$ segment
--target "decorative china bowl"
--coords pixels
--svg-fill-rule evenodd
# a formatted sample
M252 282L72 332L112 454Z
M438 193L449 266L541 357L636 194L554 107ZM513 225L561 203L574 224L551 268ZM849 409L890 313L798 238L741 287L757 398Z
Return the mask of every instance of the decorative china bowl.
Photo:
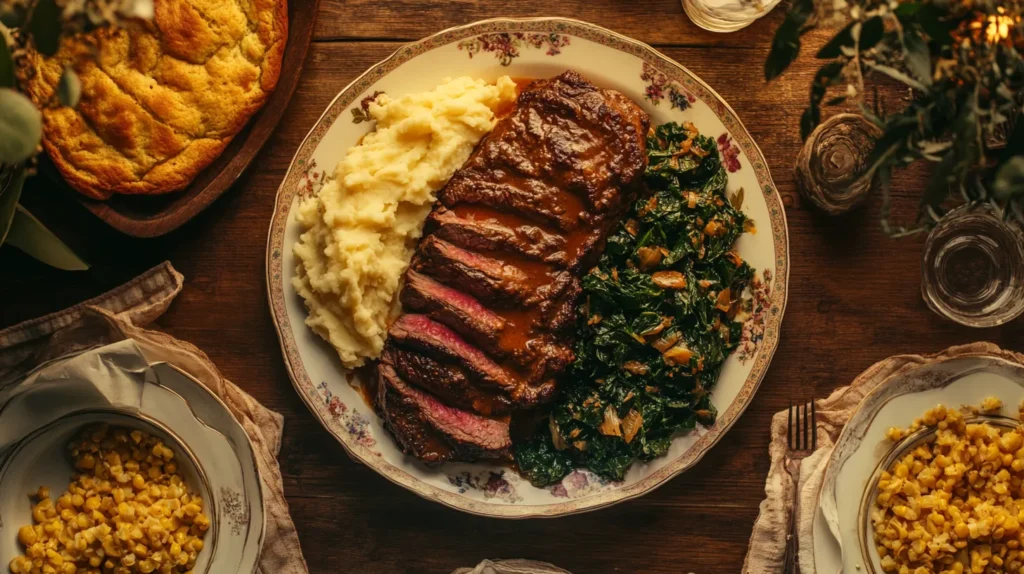
M645 44L588 23L558 18L488 20L450 29L403 47L356 79L334 99L298 149L279 191L268 238L267 271L269 302L290 376L303 401L354 458L396 483L424 497L475 514L514 518L563 515L602 507L644 494L694 465L736 421L750 401L764 375L776 347L788 289L788 236L783 205L761 153L733 110L713 90L685 68ZM493 81L504 74L519 79L552 77L570 68L601 87L618 90L642 106L656 125L672 121L694 123L701 133L715 138L729 173L729 193L744 189L743 211L757 223L757 234L744 234L735 244L740 256L757 270L752 315L744 326L741 345L725 364L712 397L720 416L713 426L676 437L667 456L633 466L623 482L608 482L587 470L577 470L553 487L536 488L508 467L486 463L427 466L400 452L361 392L363 375L343 369L335 350L304 324L308 312L290 282L296 267L292 249L301 232L292 212L300 198L316 193L345 151L373 128L366 110L375 93L400 94L431 89L448 77L469 76Z
M175 367L165 364L151 366L137 410L113 407L95 394L87 382L52 389L40 388L31 398L16 406L38 420L35 430L0 453L0 560L0 568L5 570L12 559L25 552L16 539L20 526L33 525L31 496L42 485L49 489L54 500L66 490L75 471L67 449L68 442L86 426L102 422L112 426L143 430L163 440L175 453L179 475L204 502L204 511L211 523L204 537L204 547L198 554L194 574L255 574L265 529L262 487L253 450L245 432L224 404L200 383ZM14 414L0 408L0 420L12 425L19 422Z
M1024 366L995 357L979 355L948 359L898 371L866 395L843 429L828 457L818 499L818 512L814 515L810 548L814 571L824 574L844 572L883 572L873 542L874 534L870 519L870 510L876 498L878 478L896 459L933 436L934 429L923 428L894 444L885 436L889 427L907 428L927 411L941 404L949 408L980 404L989 397L999 398L1004 403L1000 412L968 417L967 421L980 420L1001 426L1017 426L1018 407L1024 400Z

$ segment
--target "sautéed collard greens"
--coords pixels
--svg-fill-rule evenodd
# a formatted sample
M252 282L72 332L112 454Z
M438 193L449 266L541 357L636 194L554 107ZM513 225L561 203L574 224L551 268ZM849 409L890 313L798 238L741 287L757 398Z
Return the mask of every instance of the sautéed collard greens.
M742 190L732 197L726 195L727 174L714 140L698 134L692 123L661 125L646 138L649 163L645 177L649 193L632 207L627 218L609 238L601 260L582 281L585 300L578 317L576 359L545 425L529 440L516 445L516 461L522 473L538 486L556 483L577 467L585 467L610 480L621 480L635 459L646 461L667 453L675 433L714 423L717 413L709 397L726 357L739 343L744 305L742 296L754 272L731 248L740 234L754 226L741 212Z

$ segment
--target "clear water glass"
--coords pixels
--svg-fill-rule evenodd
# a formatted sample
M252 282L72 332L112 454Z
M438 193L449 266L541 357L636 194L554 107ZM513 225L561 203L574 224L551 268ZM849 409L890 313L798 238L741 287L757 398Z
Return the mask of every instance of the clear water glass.
M961 324L974 327L993 327L1007 322L1024 313L1024 231L1014 221L1006 221L991 204L984 203L972 206L968 205L952 210L941 219L928 237L925 248L922 273L922 295L929 307L938 314Z

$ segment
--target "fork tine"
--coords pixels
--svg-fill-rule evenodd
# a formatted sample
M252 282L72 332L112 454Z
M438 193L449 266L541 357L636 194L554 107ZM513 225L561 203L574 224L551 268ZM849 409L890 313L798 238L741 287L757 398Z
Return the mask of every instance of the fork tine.
M796 421L795 428L796 432L795 449L798 451L802 449L802 407L798 402L796 408Z
M812 426L811 424L812 432L811 438L812 444L812 450L817 450L816 445L817 432L816 417L816 409L814 400L812 398L811 403L811 412Z
M787 445L789 450L794 450L794 405L792 401L790 401L788 416L787 437Z
M799 434L799 439L797 442L797 450L804 450L805 435L804 428L804 423L806 419L805 409L806 405L802 400L798 407L798 423L797 423Z
M802 446L803 450L808 450L810 446L810 438L811 426L812 422L808 410L809 410L808 405L809 401L804 403L804 440Z

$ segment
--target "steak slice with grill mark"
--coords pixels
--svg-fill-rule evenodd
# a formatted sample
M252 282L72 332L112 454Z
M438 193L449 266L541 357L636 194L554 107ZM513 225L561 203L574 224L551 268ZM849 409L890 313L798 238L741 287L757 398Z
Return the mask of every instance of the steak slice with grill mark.
M556 225L564 231L574 229L580 222L594 227L600 219L621 215L642 183L642 175L646 165L645 140L650 121L640 108L623 95L612 91L600 90L571 70L551 79L534 82L519 95L516 108L487 135L462 168L456 172L438 197L441 203L450 208L462 203L480 203L537 217Z
M430 394L417 389L405 382L388 363L381 363L378 367L378 389L376 401L385 423L403 451L427 462L443 462L451 460L472 461L482 459L511 459L511 444L508 422L480 416L446 405Z
M438 355L464 368L474 380L486 386L502 390L517 408L529 408L549 399L553 395L555 383L553 379L532 381L519 374L509 370L496 363L477 347L469 343L452 330L424 315L406 314L398 318L389 330L389 340L400 346Z
M432 213L426 226L427 232L456 245L472 251L493 252L505 252L553 264L562 267L568 267L570 263L564 250L565 240L562 236L546 232L538 226L524 222L513 227L500 222L510 217L479 219L467 219L446 208L442 207Z
M485 255L464 249L432 235L422 240L411 266L414 270L433 277L451 287L457 286L476 298L492 303L507 304L515 301L526 306L538 302L538 289L551 281L545 265L534 261L532 266L521 261L517 266L490 255Z
M480 204L510 211L555 227L563 231L571 231L580 225L580 206L578 201L561 197L565 195L558 190L536 184L538 180L526 180L515 186L507 183L484 181L464 177L456 179L454 175L443 191L443 203L450 207L463 203Z
M506 327L506 320L486 308L475 298L463 292L446 286L425 275L411 269L407 272L405 284L400 296L401 303L405 309L426 314L451 328L468 339L482 341L490 350L496 350L501 333Z
M466 340L473 341L492 356L509 359L525 372L529 381L541 380L547 373L561 371L554 365L565 365L574 361L574 354L568 345L549 335L531 338L528 344L511 348L501 345L502 337L508 332L506 328L512 327L505 319L485 307L473 297L444 285L414 270L408 270L400 301L406 310L424 314L452 329ZM556 323L538 326L554 331L557 327L564 329L565 324ZM415 384L420 382L399 371L405 379ZM561 313L555 312L556 321L561 320ZM567 300L576 298L573 294L566 296Z
M442 361L415 350L402 348L395 345L387 345L381 358L381 362L390 364L402 379L409 383L434 394L448 404L486 416L503 414L512 410L511 402L498 390L476 384L464 368L456 364Z

